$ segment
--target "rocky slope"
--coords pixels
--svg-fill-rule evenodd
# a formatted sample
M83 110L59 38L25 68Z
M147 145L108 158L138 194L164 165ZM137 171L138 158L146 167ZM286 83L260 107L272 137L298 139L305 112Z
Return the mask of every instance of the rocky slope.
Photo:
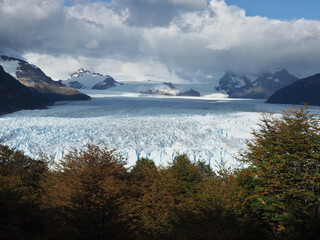
M320 74L316 74L316 75L305 78L297 81L275 92L267 101L267 103L291 104L302 104L306 103L310 105L320 105Z
M23 85L13 77L9 74L5 72L2 66L0 66L0 115L3 114L12 112L25 109L41 109L45 107L33 92Z
M66 86L58 81L54 81L49 77L43 73L41 69L25 61L15 58L4 56L0 56L0 65L2 65L5 71L12 75L14 77L22 84L27 87L36 94L41 101L45 104L50 104L56 101L84 100L88 100L91 98L84 94L79 92L72 88Z
M227 71L222 78L220 78L218 87L216 87L216 90L220 91L224 91L227 92L230 97L235 93L238 92L242 92L246 90L252 86L251 80L249 80L246 76L242 75L238 75L232 72L228 71Z

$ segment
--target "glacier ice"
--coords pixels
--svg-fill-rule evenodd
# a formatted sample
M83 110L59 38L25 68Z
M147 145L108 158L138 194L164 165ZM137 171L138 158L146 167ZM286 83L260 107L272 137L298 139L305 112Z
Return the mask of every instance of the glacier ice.
M148 157L154 160L157 165L164 165L179 153L186 153L193 160L205 160L213 166L222 161L233 167L241 167L235 158L246 146L246 140L251 138L252 129L256 128L263 111L272 111L278 113L288 106L265 104L263 100L235 99L176 98L159 96L147 97L136 95L112 95L112 91L86 91L94 97L92 101L62 102L56 104L48 109L40 110L26 110L0 116L0 137L6 145L25 151L27 155L36 156L40 151L50 155L52 159L59 160L74 147L82 149L91 138L96 143L102 141L111 148L117 148L118 152L128 159L128 165L133 165L138 157ZM316 113L320 112L320 107L314 107L310 109ZM95 98L95 94L99 94L99 98Z

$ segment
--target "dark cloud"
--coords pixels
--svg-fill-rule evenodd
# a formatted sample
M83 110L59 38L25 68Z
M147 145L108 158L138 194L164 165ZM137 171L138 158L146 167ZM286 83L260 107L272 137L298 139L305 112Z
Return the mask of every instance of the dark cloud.
M129 25L132 25L146 27L152 27L159 26L163 27L167 26L178 16L185 13L205 10L207 6L206 0L191 1L171 0L133 0L115 0L113 1L115 8L120 14L124 9L128 9L128 17L126 21Z

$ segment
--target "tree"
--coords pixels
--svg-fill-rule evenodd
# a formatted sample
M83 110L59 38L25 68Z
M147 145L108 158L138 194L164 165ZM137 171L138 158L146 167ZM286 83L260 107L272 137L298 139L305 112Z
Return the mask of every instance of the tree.
M42 192L41 183L47 170L47 165L45 161L32 159L21 152L14 149L10 149L8 146L0 145L0 229L0 239L40 239L44 228L44 216L41 207L41 198Z
M142 214L145 209L145 205L143 204L144 196L150 192L153 185L159 176L158 168L153 161L147 158L141 158L137 160L130 173L130 185L131 193L128 197L130 199L126 202L124 210L126 211L129 220L128 224L131 230L134 235L134 239L140 239L140 237L144 235L144 220Z
M242 183L246 189L248 194L247 201L257 218L262 219L265 225L269 227L271 238L277 237L282 238L312 239L317 232L319 221L320 187L320 123L319 118L309 112L308 106L300 108L290 108L282 113L282 117L278 118L270 114L265 114L260 125L260 129L253 132L253 139L248 145L248 151L243 154L241 160L251 166L247 169L241 172L247 176L242 176Z
M159 168L157 174L153 174L154 177L148 180L149 185L144 185L143 193L135 205L140 207L139 216L141 223L141 229L140 236L143 239L200 239L197 227L206 223L199 220L205 220L199 213L200 196L202 188L203 182L213 176L210 167L202 162L192 163L186 154L178 155L166 168ZM151 172L149 168L143 168L148 170L147 172ZM144 161L144 166L148 164Z
M188 192L186 193L191 192L197 191L199 187L198 185L201 181L203 179L202 176L201 167L199 167L203 165L198 165L194 164L191 162L186 154L176 156L168 169L168 171L172 173L173 177L180 183L181 193Z
M55 171L51 177L51 182L47 182L48 195L45 202L55 208L62 207L63 212L58 214L65 216L65 229L69 229L62 235L66 239L122 239L125 235L128 239L129 234L126 228L126 217L123 213L123 208L129 189L126 184L128 176L127 170L125 167L126 161L113 150L95 145L91 144L87 144L86 149L80 150L75 149L68 154L60 164L60 167Z
M151 160L147 158L141 158L137 160L135 165L133 167L131 173L135 181L142 183L147 181L147 184L153 177L154 179L154 175L157 175L158 171L158 170L153 160Z

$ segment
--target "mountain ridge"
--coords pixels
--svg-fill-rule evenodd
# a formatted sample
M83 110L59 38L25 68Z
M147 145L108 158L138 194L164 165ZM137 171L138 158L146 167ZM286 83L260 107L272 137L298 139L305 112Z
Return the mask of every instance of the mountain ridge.
M312 76L298 80L291 84L285 87L280 89L273 94L267 101L267 103L291 104L304 104L306 103L310 105L320 105L320 73L319 73Z
M29 109L44 109L45 107L38 98L36 94L35 94L25 86L18 81L8 73L4 71L3 67L0 64L0 115L20 110Z
M283 87L288 85L299 79L291 74L285 69L283 69L274 73L269 72L265 72L261 74L253 81L244 75L238 75L232 72L228 71L219 80L219 86L215 89L219 91L224 91L232 98L245 98L266 99L272 95L276 91Z

